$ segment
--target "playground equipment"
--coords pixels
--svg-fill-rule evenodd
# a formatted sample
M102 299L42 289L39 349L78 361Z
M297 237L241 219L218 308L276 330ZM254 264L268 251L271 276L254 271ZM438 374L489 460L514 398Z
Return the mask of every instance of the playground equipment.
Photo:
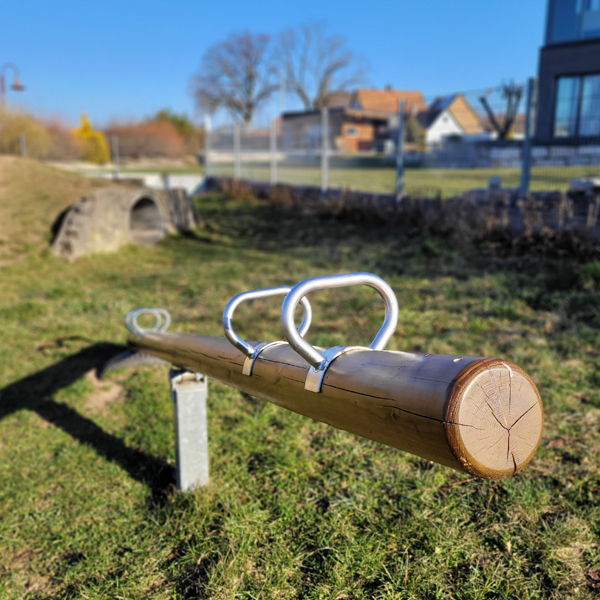
M177 435L178 487L183 490L208 482L208 454L206 418L207 377L311 418L481 478L495 479L509 477L527 465L533 456L541 438L543 426L543 409L539 392L531 379L520 367L502 359L459 355L421 354L384 350L397 325L398 305L392 289L379 277L365 272L308 279L291 288L281 287L242 293L229 302L223 316L226 338L166 332L171 317L162 309L138 309L128 315L129 345L134 351L149 354L179 368L171 371ZM366 285L375 289L385 302L386 312L384 323L369 347L314 348L304 338L311 321L311 308L306 296L310 292L351 285ZM257 342L241 340L234 331L231 318L240 302L283 294L282 319L287 341ZM157 321L152 329L142 329L137 318L146 313L153 315ZM293 314L299 302L304 308L304 320L297 331Z

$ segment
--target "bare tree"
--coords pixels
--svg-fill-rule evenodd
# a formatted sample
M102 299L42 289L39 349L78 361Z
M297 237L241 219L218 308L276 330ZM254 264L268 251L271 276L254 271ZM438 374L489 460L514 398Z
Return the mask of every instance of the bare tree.
M345 38L328 34L324 22L309 22L295 29L291 28L283 32L279 37L277 46L276 59L287 90L295 94L301 101L307 110L311 108L318 109L328 105L332 94L348 90L361 83L365 77L365 70L361 66L361 62L347 47Z
M254 34L247 31L233 33L225 40L210 47L203 56L198 74L192 79L191 86L198 108L212 112L224 107L236 120L241 120L246 124L250 124L256 111L269 97L277 87L274 82L274 70L269 61L269 36L262 34Z
M499 140L509 139L512 133L512 129L517 115L520 102L524 89L522 85L512 83L502 86L501 94L507 103L505 115L495 115L487 100L488 96L494 91L493 88L480 97L479 99L485 110L492 126L496 132Z

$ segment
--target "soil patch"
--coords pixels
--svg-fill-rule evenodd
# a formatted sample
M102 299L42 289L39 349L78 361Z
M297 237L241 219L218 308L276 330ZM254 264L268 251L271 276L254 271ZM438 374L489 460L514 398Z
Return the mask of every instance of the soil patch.
M89 395L84 407L91 412L97 414L104 412L107 406L117 399L121 394L123 390L123 386L117 383L108 381L101 381L96 376L95 369L88 372L86 376L95 391Z

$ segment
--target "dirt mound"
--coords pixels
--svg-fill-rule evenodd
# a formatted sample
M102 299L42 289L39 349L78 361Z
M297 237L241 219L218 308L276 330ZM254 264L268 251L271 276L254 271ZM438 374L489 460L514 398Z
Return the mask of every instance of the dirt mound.
M89 179L57 169L39 161L11 156L0 156L0 266L17 261L28 253L42 250L47 247L49 232L53 222L58 214L81 197L100 187L111 185L106 181Z

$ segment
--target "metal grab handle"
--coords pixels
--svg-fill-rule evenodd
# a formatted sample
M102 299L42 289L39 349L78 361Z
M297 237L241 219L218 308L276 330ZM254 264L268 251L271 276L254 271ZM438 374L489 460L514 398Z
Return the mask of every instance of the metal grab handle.
M254 358L255 354L258 349L242 339L235 333L232 323L232 319L234 312L238 305L247 300L264 298L279 295L285 295L292 289L289 285L258 290L254 290L241 293L233 297L226 306L223 315L223 322L225 334L228 340L237 348L250 359ZM304 309L304 316L298 332L294 331L301 338L308 330L310 326L312 318L312 308L307 298L300 299Z
M297 334L294 322L294 312L299 301L312 291L358 285L366 285L376 290L385 302L386 312L383 325L368 348L375 350L383 350L397 327L399 309L396 297L390 286L378 276L368 273L352 273L311 278L301 282L292 288L284 300L282 308L282 319L288 341L291 347L311 365L317 371L323 370L330 361L326 356L321 354L305 340Z
M125 322L129 330L136 335L148 332L163 332L167 330L171 322L171 317L168 311L162 308L140 308L129 311L125 318ZM137 321L138 317L143 314L150 314L154 316L156 321L152 328L145 329L140 326Z

